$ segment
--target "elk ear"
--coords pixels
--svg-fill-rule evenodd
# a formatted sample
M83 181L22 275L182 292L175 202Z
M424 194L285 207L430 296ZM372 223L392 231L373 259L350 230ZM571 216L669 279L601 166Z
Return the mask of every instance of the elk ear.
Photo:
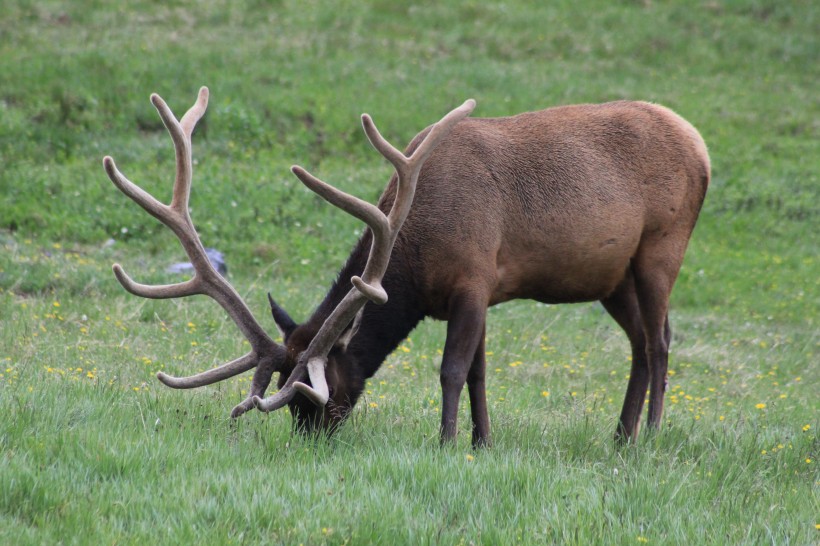
M335 347L344 352L346 351L349 344L358 331L361 323L364 308L362 307L356 315L351 325L344 331L336 342Z
M271 309L271 312L276 325L284 339L286 341L292 333L298 326L284 309L278 305L268 292L268 297Z

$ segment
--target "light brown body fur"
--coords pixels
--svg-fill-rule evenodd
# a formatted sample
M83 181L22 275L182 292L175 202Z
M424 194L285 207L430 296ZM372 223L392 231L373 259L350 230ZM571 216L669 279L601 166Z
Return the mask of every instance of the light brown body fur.
M663 257L676 274L704 197L710 164L703 141L691 125L666 108L648 103L617 102L600 105L569 106L504 118L463 120L431 156L422 171L413 207L402 231L400 243L411 241L418 253L419 280L429 312L437 318L447 319L446 293L458 286L485 295L488 305L522 297L555 304L601 299L611 294L623 279L631 259L647 247L664 247Z

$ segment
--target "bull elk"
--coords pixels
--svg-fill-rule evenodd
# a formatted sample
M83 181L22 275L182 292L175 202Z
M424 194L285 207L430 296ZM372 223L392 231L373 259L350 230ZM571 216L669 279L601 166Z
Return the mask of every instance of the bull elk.
M298 429L333 431L352 410L366 383L386 358L425 316L448 321L440 376L443 395L441 442L453 441L457 433L457 407L465 382L469 391L474 446L491 442L485 388L485 325L488 306L524 297L551 304L599 300L629 337L632 355L631 373L615 437L622 442L637 437L647 388L649 392L648 424L655 429L660 425L666 386L670 332L667 310L670 296L711 177L707 147L695 128L671 110L651 103L626 101L559 107L502 118L467 118L476 104L471 99L416 136L403 154L383 139L368 114L361 117L367 139L396 169L377 207L344 193L295 165L291 171L311 190L368 225L323 301L307 321L299 325L268 295L275 322L283 335L285 346L278 344L264 331L234 288L211 267L187 210L192 174L191 133L207 108L208 90L203 87L194 106L178 122L164 101L155 94L150 97L172 137L176 154L176 178L170 205L164 205L120 174L111 157L104 157L105 170L116 187L175 232L196 270L192 279L175 285L149 286L136 283L115 263L114 274L127 291L146 298L174 298L203 293L218 301L251 344L250 352L236 360L192 376L177 378L158 372L158 379L172 388L190 388L208 385L256 368L247 398L231 411L234 418L254 408L267 412L289 405ZM277 394L264 398L275 371L279 373Z

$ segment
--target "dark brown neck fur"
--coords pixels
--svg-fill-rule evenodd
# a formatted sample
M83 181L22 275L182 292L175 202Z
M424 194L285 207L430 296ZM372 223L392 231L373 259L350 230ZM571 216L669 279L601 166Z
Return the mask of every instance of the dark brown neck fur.
M355 366L356 370L344 370L349 375L356 375L364 379L371 377L378 369L385 359L424 317L412 272L399 246L400 240L396 244L389 266L383 280L383 285L389 297L385 305L366 304L359 329L347 348L347 352ZM369 228L356 245L325 298L307 322L310 331L316 332L327 317L353 286L350 281L352 276L362 274L372 241L372 236Z

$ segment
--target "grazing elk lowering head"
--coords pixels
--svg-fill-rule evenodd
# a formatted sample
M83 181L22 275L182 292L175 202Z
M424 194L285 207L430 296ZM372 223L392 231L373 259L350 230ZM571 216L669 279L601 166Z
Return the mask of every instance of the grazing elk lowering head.
M232 362L184 379L157 374L165 384L178 388L202 387L256 367L249 396L232 411L234 418L255 407L268 412L289 404L300 429L334 429L354 406L366 382L403 338L426 316L448 321L441 371L443 397L441 441L455 439L458 401L465 382L469 393L475 446L490 443L485 387L485 320L487 307L510 299L527 298L553 304L599 300L626 333L632 348L632 369L615 437L623 441L637 436L646 391L650 392L648 421L653 428L661 425L670 333L667 315L669 297L710 181L710 164L706 146L696 129L669 109L640 101L560 107L503 118L467 119L475 103L470 100L418 135L402 154L383 139L368 116L363 116L364 129L373 146L397 169L376 207L343 193L296 166L292 170L304 184L330 202L366 222L368 227L322 303L305 323L299 325L271 298L272 314L286 341L281 347L264 332L233 288L210 266L187 211L191 177L191 131L207 105L207 89L202 89L196 105L178 122L158 95L151 98L173 138L177 159L177 175L171 205L163 205L125 178L107 156L103 162L115 185L176 233L195 267L195 277L177 285L151 287L135 283L115 264L114 271L126 290L143 297L164 298L206 293L223 306L250 342L252 351ZM280 372L278 393L263 399L274 372Z

